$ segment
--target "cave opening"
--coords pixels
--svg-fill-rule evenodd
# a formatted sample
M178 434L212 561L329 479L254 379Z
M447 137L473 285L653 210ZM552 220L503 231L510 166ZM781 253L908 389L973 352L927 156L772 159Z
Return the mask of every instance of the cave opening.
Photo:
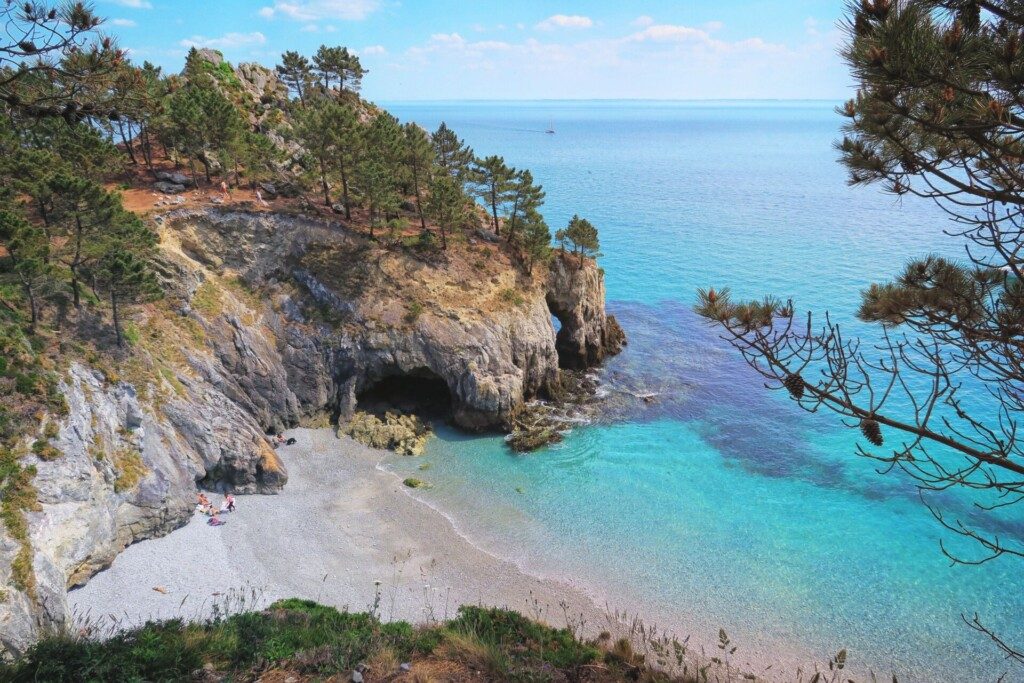
M559 367L563 369L572 369L577 367L576 359L574 355L570 350L572 344L568 344L568 330L566 326L565 313L560 310L549 295L547 301L548 307L552 322L552 326L555 333L555 345L559 359Z
M356 409L380 416L389 411L415 415L425 419L449 419L452 413L452 397L446 382L430 369L424 367L405 372L387 375L373 382L356 394Z

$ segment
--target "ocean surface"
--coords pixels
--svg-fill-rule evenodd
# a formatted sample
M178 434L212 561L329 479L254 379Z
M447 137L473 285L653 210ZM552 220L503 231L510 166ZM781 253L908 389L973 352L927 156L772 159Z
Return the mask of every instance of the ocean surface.
M729 285L737 295L793 297L798 311L829 311L848 331L876 339L878 331L853 319L863 287L894 275L909 258L930 253L962 256L960 240L942 235L949 222L937 207L917 198L898 200L874 187L849 188L833 147L842 121L831 102L516 102L382 103L401 119L433 128L445 120L481 155L499 154L516 167L529 168L548 193L544 213L554 231L577 212L600 228L609 308L629 335L629 347L600 371L606 386L658 393L658 401L603 423L574 429L563 443L526 456L513 455L498 437L468 437L443 428L423 459L395 458L387 465L400 473L415 472L434 487L417 495L446 514L470 541L537 574L569 580L617 608L712 645L721 626L744 654L788 653L811 666L846 647L851 668L910 681L969 680L1020 680L1021 673L960 619L975 612L1007 638L1024 642L1024 576L1020 562L1007 558L978 567L953 565L940 553L939 540L958 543L934 521L905 475L877 473L875 464L854 455L857 432L830 415L805 415L780 392L773 392L691 311L697 287ZM938 500L947 511L983 521L964 497L952 494ZM1021 539L1024 507L1002 514L999 532Z

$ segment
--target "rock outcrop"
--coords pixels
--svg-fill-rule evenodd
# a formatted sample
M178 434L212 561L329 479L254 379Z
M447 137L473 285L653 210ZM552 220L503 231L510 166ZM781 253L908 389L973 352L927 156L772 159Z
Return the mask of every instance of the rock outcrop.
M27 513L36 582L35 597L12 589L0 605L0 646L9 651L21 651L42 630L67 621L66 591L106 567L127 544L169 532L190 519L198 486L247 493L273 493L288 479L265 435L325 412L343 421L357 410L362 395L390 377L428 383L448 390L451 420L468 430L508 429L529 399L558 394L561 366L577 368L594 364L621 345L621 330L605 313L603 276L594 263L557 256L547 270L524 275L495 243L460 245L458 253L436 255L383 247L329 223L299 216L258 212L183 210L160 217L161 271L167 299L140 312L136 322L142 332L137 353L151 359L148 372L136 371L129 359L114 377L82 360L71 365L60 388L69 406L51 443L61 455L44 460L29 453L22 461L35 467L40 510ZM10 586L11 564L17 544L0 534L0 579ZM551 314L562 322L557 342Z

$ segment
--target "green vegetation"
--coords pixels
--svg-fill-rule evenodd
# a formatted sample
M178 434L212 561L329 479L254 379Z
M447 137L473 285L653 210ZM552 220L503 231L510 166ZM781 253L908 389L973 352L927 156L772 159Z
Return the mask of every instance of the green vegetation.
M136 450L122 448L114 452L112 459L116 474L114 489L117 493L133 490L148 471L143 462L140 453Z
M427 488L428 484L420 479L412 477L410 477L403 480L404 485L409 488Z
M405 322L408 324L414 324L422 314L424 310L424 306L418 301L413 301L409 303L407 311L404 317Z
M16 587L32 592L32 555L23 514L36 506L32 468L22 460L61 458L53 442L55 418L67 410L57 386L62 372L77 358L102 373L107 382L127 381L151 402L189 393L181 381L182 341L206 342L203 326L162 302L156 226L126 209L139 201L141 179L197 188L263 183L268 197L295 200L286 209L322 214L320 203L345 216L352 230L365 230L374 248L407 249L419 260L441 260L452 244L463 248L487 222L505 240L496 246L526 273L516 281L529 288L534 265L550 256L550 232L540 212L545 194L527 170L509 169L499 157L476 159L470 146L443 123L432 134L361 100L358 93L366 73L357 56L342 46L321 46L311 58L287 51L262 93L252 92L253 83L212 50L190 49L181 74L165 74L151 63L134 64L114 40L99 33L102 21L86 3L39 2L0 5L0 17L12 36L48 36L44 46L29 39L0 47L0 469L4 531L22 545L15 568ZM206 317L222 313L231 293L250 301L254 294L227 279L201 282L190 304ZM137 452L120 451L112 456L118 492L134 489L147 472ZM403 318L410 325L424 312L421 303L411 302ZM506 299L517 306L523 297L514 291Z
M469 679L483 676L485 680L698 681L699 674L674 677L652 670L626 639L612 643L607 636L585 643L570 631L540 624L510 610L463 606L451 621L416 628L404 622L384 623L371 613L345 613L307 600L286 599L258 612L246 612L196 625L174 620L146 625L99 641L67 636L50 637L37 644L20 662L0 668L0 678L14 682L46 680L54 683L91 680L128 680L173 681L190 679L197 670L224 680L253 680L270 670L319 679L361 670L374 681L398 674L400 663L409 662L413 680Z

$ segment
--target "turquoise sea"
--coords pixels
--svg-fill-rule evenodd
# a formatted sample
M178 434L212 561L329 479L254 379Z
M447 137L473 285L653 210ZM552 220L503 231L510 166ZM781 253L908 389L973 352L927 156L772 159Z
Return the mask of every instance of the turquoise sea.
M525 457L511 454L498 437L468 437L443 429L426 456L433 489L418 495L447 514L470 541L535 573L569 580L609 603L712 645L723 627L744 656L786 651L809 665L847 647L854 670L898 675L900 681L981 680L1019 680L1023 674L960 620L976 612L1005 636L1024 642L1024 580L1020 563L1008 558L978 567L954 566L939 552L939 538L950 540L921 503L914 485L899 474L884 475L852 452L857 433L833 417L804 415L779 392L764 391L761 380L691 311L697 287L729 285L738 295L794 297L798 310L830 311L853 334L878 335L852 318L862 287L895 274L909 258L931 252L962 255L959 240L942 235L948 221L938 208L918 199L897 200L875 188L849 188L833 147L842 121L831 102L469 102L461 103L384 103L395 115L433 129L444 119L481 155L502 154L514 166L530 168L547 192L546 216L554 230L577 211L599 227L610 309L630 336L628 349L600 371L606 383L659 392L659 401L603 423L575 429L562 444ZM1024 539L1024 507L1003 515L995 532ZM948 495L939 500L944 509L987 525L962 496ZM402 473L415 471L424 460L395 458L389 466Z

